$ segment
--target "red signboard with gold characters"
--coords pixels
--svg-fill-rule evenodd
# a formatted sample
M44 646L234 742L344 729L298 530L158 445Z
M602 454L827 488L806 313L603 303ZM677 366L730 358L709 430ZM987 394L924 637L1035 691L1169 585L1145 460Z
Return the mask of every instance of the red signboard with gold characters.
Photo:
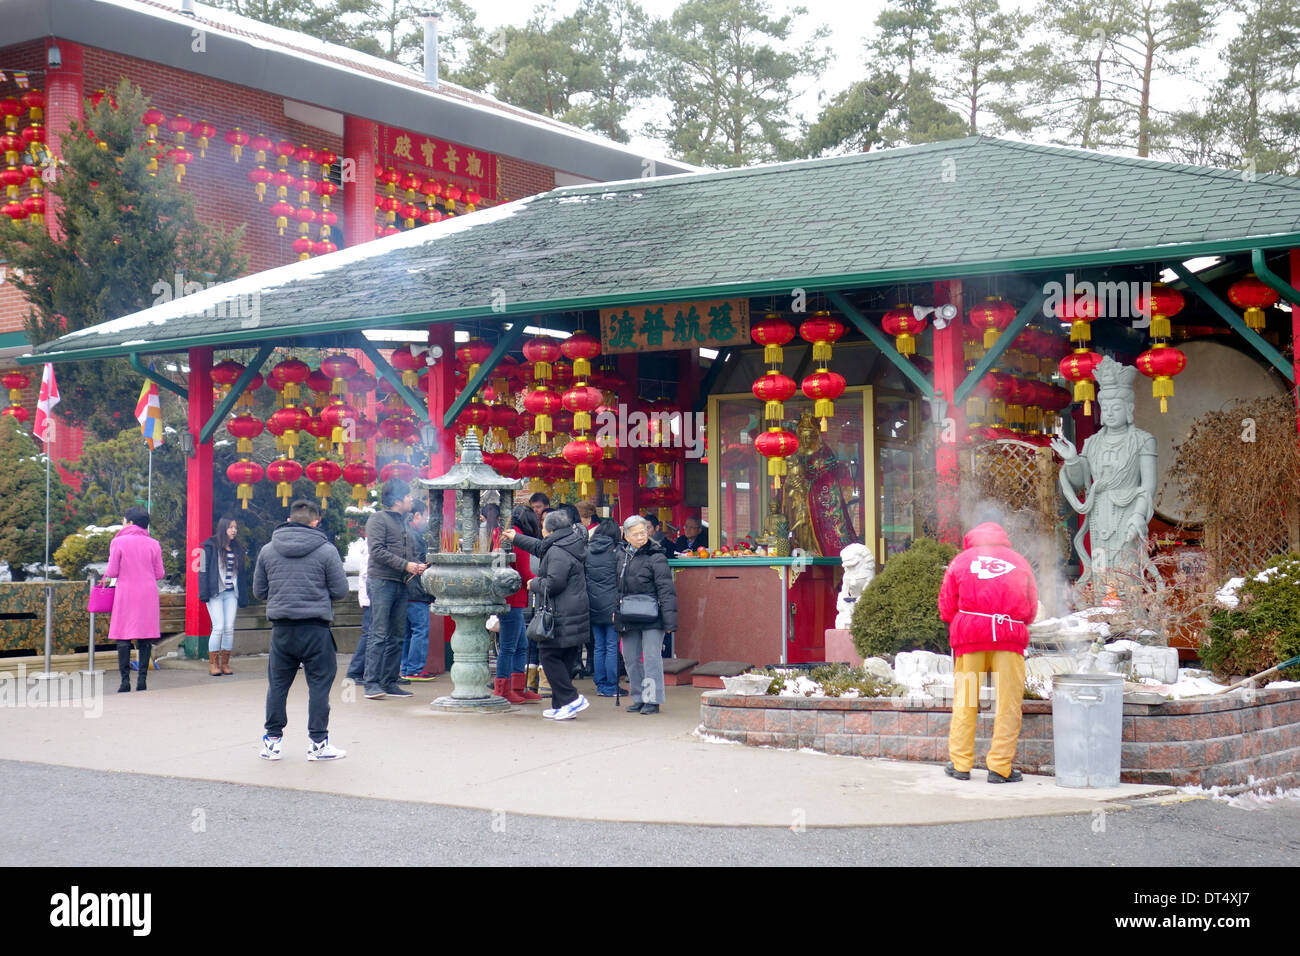
M495 154L439 139L423 134L381 125L378 131L377 153L381 166L391 166L401 172L408 172L424 178L452 182L462 186L471 185L486 199L494 202L499 198L498 179L498 159Z

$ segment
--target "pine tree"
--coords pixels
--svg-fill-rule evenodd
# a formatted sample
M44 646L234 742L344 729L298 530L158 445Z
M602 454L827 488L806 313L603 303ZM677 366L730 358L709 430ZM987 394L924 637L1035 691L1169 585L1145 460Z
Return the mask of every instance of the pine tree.
M0 460L6 463L0 471L0 560L7 561L15 575L21 575L24 564L41 563L45 545L45 461L39 445L10 416L0 416ZM50 557L68 532L68 490L55 468L50 472Z
M1027 14L1000 11L998 0L960 0L956 5L940 11L935 47L943 60L936 89L942 102L966 116L969 135L979 134L982 120L987 121L991 114L993 130L1010 129L1025 130L1027 124L1021 121L1011 94L1014 86L1028 76L1019 59L1020 48L1031 20Z
M196 218L192 196L172 179L165 165L155 174L148 168L152 158L142 147L147 136L141 122L149 100L125 79L115 93L116 107L107 95L96 107L86 102L87 118L62 136L63 156L47 186L52 205L60 208L58 237L28 223L0 222L0 256L25 274L14 282L31 306L25 333L33 344L43 342L158 304L160 289L170 290L178 273L189 281L222 282L242 273L246 260L238 251L244 229L225 234L202 225ZM102 438L115 437L133 412L142 380L122 358L69 364L59 369L62 400L55 412Z
M378 7L374 0L212 0L213 5L266 24L305 34L327 42L350 45L369 37L373 31Z
M866 77L835 95L804 134L803 154L813 156L848 150L862 151L931 142L964 136L968 130L962 118L936 99L936 84L928 66L936 57L935 40L940 31L941 19L934 0L890 0L875 21L876 32L866 47Z
M794 156L798 149L790 109L801 85L819 77L830 56L819 47L829 32L823 25L799 49L779 49L791 38L795 18L807 13L799 6L779 18L772 17L767 0L687 0L666 20L653 25L649 62L659 94L668 97L670 107L663 122L650 125L648 132L667 141L672 152L689 162L713 166L738 166Z

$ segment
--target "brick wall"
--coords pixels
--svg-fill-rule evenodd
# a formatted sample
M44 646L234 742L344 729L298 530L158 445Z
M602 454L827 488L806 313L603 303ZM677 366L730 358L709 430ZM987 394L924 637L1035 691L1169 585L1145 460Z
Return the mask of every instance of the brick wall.
M501 197L506 201L518 199L555 189L555 170L513 157L500 156L498 169L499 169Z
M1148 705L1124 704L1121 767L1121 782L1152 785L1241 787L1249 784L1293 786L1300 784L1300 687L1259 692L1252 701L1240 695ZM701 697L701 731L751 745L794 749L804 747L835 755L945 762L948 758L947 742L951 716L949 709L906 707L897 700L740 696L714 691ZM1015 767L1030 773L1053 774L1054 752L1051 701L1025 701ZM988 751L993 729L993 714L981 712L977 720L976 764L980 765Z

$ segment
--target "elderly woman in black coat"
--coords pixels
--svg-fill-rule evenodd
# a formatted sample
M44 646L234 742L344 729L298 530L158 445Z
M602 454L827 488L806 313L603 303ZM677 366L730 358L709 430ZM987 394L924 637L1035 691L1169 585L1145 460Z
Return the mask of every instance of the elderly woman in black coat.
M608 519L602 519L590 534L585 564L591 623L594 638L593 673L598 696L616 697L618 679L618 637L614 627L613 615L617 598L617 552L622 539L618 526Z
M553 511L543 519L541 540L518 533L512 528L502 535L511 539L515 547L540 558L538 575L529 582L530 591L549 601L554 613L554 637L539 644L539 658L552 690L552 708L543 711L544 718L559 720L571 719L589 706L589 701L575 690L572 681L572 673L582 646L586 643L590 630L589 607L584 563L587 547L587 535L584 528L574 526L564 511Z
M677 626L677 599L666 553L650 536L649 523L638 514L625 520L623 527L625 546L619 550L617 568L618 582L614 624L622 639L623 654L633 700L628 713L657 714L665 697L662 658L661 654L665 632L675 631ZM652 597L657 609L653 616L639 615L632 621L627 595L643 595Z

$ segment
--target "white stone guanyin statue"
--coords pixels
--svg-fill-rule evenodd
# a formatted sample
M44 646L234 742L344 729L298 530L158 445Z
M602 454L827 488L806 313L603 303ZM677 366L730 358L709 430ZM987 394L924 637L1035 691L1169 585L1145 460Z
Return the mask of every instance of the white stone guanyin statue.
M865 544L855 543L846 546L840 553L843 569L843 577L841 589L837 598L837 613L835 627L842 630L848 629L857 600L874 577L875 569L875 559L869 548Z

